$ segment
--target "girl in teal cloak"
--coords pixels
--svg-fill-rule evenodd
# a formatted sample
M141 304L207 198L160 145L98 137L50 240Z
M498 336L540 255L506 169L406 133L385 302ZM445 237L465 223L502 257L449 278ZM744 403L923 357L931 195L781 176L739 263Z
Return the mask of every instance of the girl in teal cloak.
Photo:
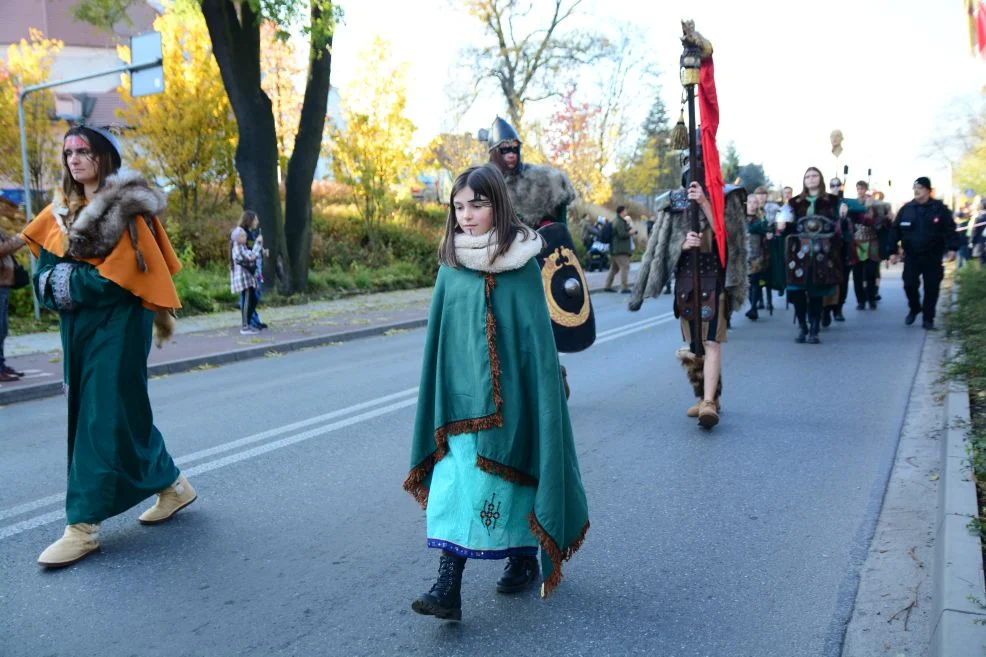
M99 524L156 494L156 503L139 517L141 524L163 523L197 498L194 490L175 465L153 420L148 394L146 362L152 339L152 325L158 329L158 345L172 333L174 312L180 305L171 277L181 266L156 215L166 206L164 196L135 173L119 171L122 159L114 136L102 130L76 126L67 132L63 149L64 181L52 204L43 210L20 235L39 260L34 280L36 296L46 308L59 312L68 403L68 472L65 510L67 525L63 536L43 551L38 560L43 567L56 568L74 564L99 548Z
M444 619L461 620L460 580L467 559L507 559L506 567L496 586L498 593L518 593L539 581L538 549L544 578L540 593L545 597L561 580L561 562L576 553L589 527L587 506L576 455L560 368L536 256L542 247L541 237L516 220L501 173L490 165L466 170L454 183L428 325L411 456L411 470L403 486L426 510L428 546L441 550L437 582L411 604L414 611Z

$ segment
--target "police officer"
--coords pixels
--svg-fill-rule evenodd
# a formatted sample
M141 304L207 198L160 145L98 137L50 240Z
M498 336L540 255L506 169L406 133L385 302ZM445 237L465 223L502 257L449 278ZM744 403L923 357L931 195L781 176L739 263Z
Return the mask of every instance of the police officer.
M902 245L905 258L903 276L904 289L908 299L909 311L905 320L906 325L912 325L918 314L923 313L923 329L934 330L934 320L940 285L944 274L942 259L947 249L949 260L954 260L958 246L958 239L951 211L940 201L931 197L931 183L929 178L923 176L916 179L913 186L914 199L901 208L893 224L890 237L891 263L896 264L898 244ZM924 283L924 299L922 304L920 292L921 278Z

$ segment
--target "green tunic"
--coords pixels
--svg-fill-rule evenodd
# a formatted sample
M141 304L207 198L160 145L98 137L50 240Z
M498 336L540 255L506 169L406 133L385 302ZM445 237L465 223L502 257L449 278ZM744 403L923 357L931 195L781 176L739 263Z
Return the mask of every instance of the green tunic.
M94 266L68 258L60 258L41 248L34 283L43 306L60 312L60 329L64 358L64 376L68 397L68 473L66 508L67 523L99 523L128 509L174 483L180 473L166 449L162 435L153 424L147 385L147 357L151 346L153 315L134 294L101 276Z

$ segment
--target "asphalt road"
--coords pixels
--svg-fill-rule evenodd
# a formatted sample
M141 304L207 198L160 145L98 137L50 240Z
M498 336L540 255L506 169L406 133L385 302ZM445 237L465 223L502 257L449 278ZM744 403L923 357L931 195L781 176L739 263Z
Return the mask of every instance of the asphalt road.
M570 403L592 526L582 550L566 566L563 584L546 602L531 593L509 598L493 591L503 562L470 561L465 569L462 624L445 623L410 612L410 601L429 586L437 571L437 552L425 547L424 514L403 490L424 332L420 330L157 379L150 384L158 427L201 498L172 522L155 528L137 525L138 507L103 524L102 551L68 570L44 573L34 564L38 553L61 533L65 466L64 399L57 398L0 408L0 653L3 657L331 655L485 655L838 656L860 569L879 509L923 337L920 327L904 328L905 301L897 275L885 273L882 305L878 312L847 310L848 321L823 332L822 346L796 345L790 310L751 323L739 314L725 346L724 409L721 426L706 434L683 414L694 399L673 353L681 343L668 296L646 302L641 313L627 313L624 295L595 294L600 338L592 350L563 357L573 391Z

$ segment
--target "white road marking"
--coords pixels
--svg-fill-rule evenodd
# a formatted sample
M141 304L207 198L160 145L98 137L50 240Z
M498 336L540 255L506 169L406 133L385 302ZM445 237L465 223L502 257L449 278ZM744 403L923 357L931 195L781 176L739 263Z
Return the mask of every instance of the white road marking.
M182 470L188 476L203 474L366 421L398 411L416 404L418 387L405 390L331 412L272 429L174 459L178 465L214 456L324 421L346 416L350 417L276 440L242 451L199 464ZM601 344L675 320L672 313L662 315L601 332L595 344ZM57 510L26 519L0 528L0 540L64 519L64 510ZM24 514L54 504L64 502L64 492L5 509L0 510L0 520ZM374 409L355 415L350 414L366 409Z

